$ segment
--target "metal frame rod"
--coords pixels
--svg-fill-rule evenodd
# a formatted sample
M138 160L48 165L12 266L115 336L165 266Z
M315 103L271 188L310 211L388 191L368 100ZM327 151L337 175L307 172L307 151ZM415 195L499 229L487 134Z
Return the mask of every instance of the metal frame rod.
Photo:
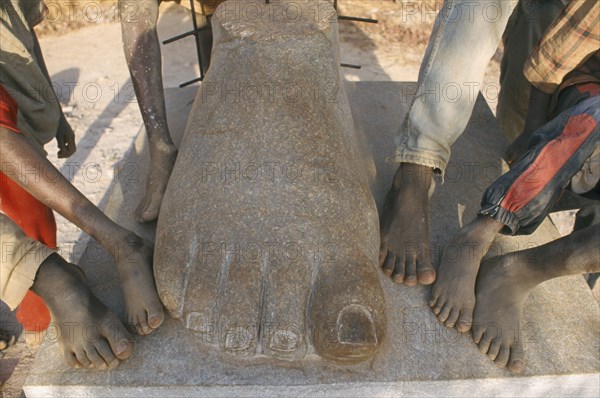
M190 0L190 5L192 14L192 18L193 28L196 44L197 49L199 66L200 72L200 78L203 79L204 77L204 73L201 47L198 24L197 19L195 8L194 0ZM204 12L204 7L201 2L202 8Z
M371 23L377 24L379 20L368 18L353 17L347 16L341 16L341 15L337 17L339 18L337 19L342 20L354 21L358 22Z
M200 32L211 28L210 24L210 20L207 16L207 25L202 27L198 27L197 14L196 15L194 0L190 0L190 5L192 17L193 30L186 32L163 41L163 44L166 45L187 37L191 36L195 37L200 73L200 77L195 78L179 85L180 89L186 87L195 83L203 81L205 74L203 63L202 51L200 39ZM338 15L338 20L343 20L368 23L373 23L377 24L379 20L368 18L364 18ZM341 63L339 67L354 69L361 69L363 66L353 64ZM333 0L333 6L336 12L338 11L338 0ZM204 2L200 0L200 4L202 9L202 13L206 16ZM271 0L265 0L265 4L270 4Z
M179 40L195 34L194 30L187 32L173 37L162 42L165 46L166 45ZM205 26L200 28L196 31L201 32L208 29L209 27L210 26Z

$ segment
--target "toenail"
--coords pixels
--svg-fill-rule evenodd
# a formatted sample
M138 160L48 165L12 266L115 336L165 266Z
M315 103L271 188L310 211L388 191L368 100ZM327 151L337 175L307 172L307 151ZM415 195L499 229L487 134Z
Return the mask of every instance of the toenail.
M459 322L457 325L458 330L461 332L466 332L469 330L470 326L468 323L464 322Z
M121 354L122 353L127 349L129 344L128 343L127 341L122 341L120 342L119 342L116 348L117 352L117 354Z
M154 328L155 328L159 327L162 323L164 318L159 315L155 315L155 316L149 318L149 325Z

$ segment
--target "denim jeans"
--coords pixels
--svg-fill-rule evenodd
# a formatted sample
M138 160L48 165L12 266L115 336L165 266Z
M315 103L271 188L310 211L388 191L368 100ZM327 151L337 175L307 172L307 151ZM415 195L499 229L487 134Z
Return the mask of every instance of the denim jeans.
M495 52L511 19L510 26L529 33L527 38L508 32L505 52L511 57L504 57L502 83L507 89L499 96L502 104L503 125L509 125L515 114L520 115L515 124L522 127L527 108L528 96L522 96L512 88L522 86L524 77L522 71L525 60L552 18L547 16L539 17L537 13L524 17L510 18L518 4L518 0L446 0L436 20L420 70L416 94L405 120L396 139L396 161L418 164L434 168L438 172L443 173L451 154L450 147L463 132L470 118L479 92L482 87L485 70ZM551 15L560 11L560 3L566 0L521 0L536 6L527 5L524 10L549 10Z

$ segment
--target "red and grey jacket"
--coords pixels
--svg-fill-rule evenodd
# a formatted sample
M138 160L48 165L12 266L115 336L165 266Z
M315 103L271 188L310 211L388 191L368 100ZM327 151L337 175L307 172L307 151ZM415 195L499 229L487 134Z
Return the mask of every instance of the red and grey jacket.
M497 179L485 192L479 214L490 216L505 225L502 232L506 234L519 235L531 234L535 231L559 199L563 189L567 188L571 179L582 167L584 163L600 144L600 95L586 95L585 99L561 113L534 133L529 150L514 166L511 170Z

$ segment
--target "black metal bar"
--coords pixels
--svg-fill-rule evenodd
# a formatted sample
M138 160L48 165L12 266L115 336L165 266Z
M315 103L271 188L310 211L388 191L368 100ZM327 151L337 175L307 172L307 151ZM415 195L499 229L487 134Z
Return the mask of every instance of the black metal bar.
M362 67L361 65L357 65L351 64L341 63L340 66L343 67L353 69L361 69Z
M378 22L378 20L369 18L364 18L345 16L338 16L338 19L341 20L357 21L358 22L372 23L377 24Z
M164 41L163 40L163 45L166 45L189 36L195 35L195 31L191 31L187 32L173 37ZM209 28L209 26L205 26L198 29L198 32L201 32Z
M192 20L194 33L196 44L200 73L200 78L203 79L204 77L204 71L203 67L201 46L198 27L197 18L195 10L194 0L190 0L191 11L192 15ZM203 3L201 3L203 10L204 8Z
M181 84L180 83L179 88L183 88L195 83L203 81L204 77L202 76Z
M190 31L173 37L169 39L163 41L163 45L166 45L176 41L195 34L195 32L194 31Z

